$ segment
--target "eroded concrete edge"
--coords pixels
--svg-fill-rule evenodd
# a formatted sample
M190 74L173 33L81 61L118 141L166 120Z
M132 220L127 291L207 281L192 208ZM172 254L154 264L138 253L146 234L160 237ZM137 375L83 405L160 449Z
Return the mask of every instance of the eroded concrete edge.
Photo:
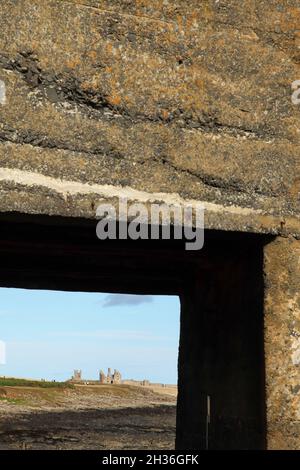
M209 229L240 230L246 232L285 234L291 233L296 236L300 236L300 228L299 223L296 219L284 220L268 214L264 214L262 210L231 205L225 206L210 202L192 199L184 199L178 193L150 192L138 190L130 187L101 184L92 184L46 176L40 173L1 167L0 172L0 181L2 185L2 202L0 210L4 212L16 211L28 213L45 213L50 215L75 216L82 215L87 218L95 218L97 204L111 201L115 207L119 198L126 198L129 202L140 202L145 204L158 203L164 203L170 206L191 207L196 208L202 206L205 210L205 226ZM49 198L60 200L60 205L55 204L54 209L49 211ZM31 202L26 209L23 202L27 199Z
M269 449L280 449L293 450L300 449L300 316L300 297L299 293L300 273L300 241L291 237L287 238L277 237L274 241L265 246L264 252L265 300L264 314L265 332L266 399L267 427L267 445Z

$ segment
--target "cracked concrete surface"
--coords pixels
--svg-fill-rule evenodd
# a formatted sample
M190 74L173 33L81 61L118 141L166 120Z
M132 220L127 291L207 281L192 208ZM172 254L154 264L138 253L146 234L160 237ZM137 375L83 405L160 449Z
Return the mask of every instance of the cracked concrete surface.
M246 2L242 8L239 2L171 2L145 1L141 3L112 1L103 2L87 1L30 0L18 1L5 0L2 5L0 20L0 78L6 86L6 103L0 107L0 166L86 183L122 186L149 193L178 193L179 198L200 200L226 207L253 208L261 217L231 221L215 220L208 214L207 222L212 229L223 226L227 229L299 235L300 145L299 129L300 109L292 105L290 99L290 85L299 72L299 56L297 28L298 11L289 0L281 8L268 2ZM29 211L32 206L21 203L27 186L15 186L16 199L7 196L7 188L3 182L1 209ZM58 215L93 215L88 211L72 198L56 210ZM41 212L47 213L47 204L36 189L35 212L40 203ZM56 206L51 204L51 214Z
M300 396L299 392L300 376L300 362L299 358L300 346L300 297L299 292L300 270L300 242L291 238L283 238L279 237L265 247L265 260L264 264L265 282L265 342L266 376L267 414L268 448L273 449L299 449L300 413Z
M95 218L95 207L104 200L117 205L120 194L148 203L155 200L182 204L203 203L206 208L205 228L283 235L265 250L265 291L268 437L270 448L299 448L299 245L300 231L300 107L291 103L291 84L300 77L300 2L292 0L219 0L191 0L181 1L141 0L92 0L2 0L0 15L0 211L88 218Z

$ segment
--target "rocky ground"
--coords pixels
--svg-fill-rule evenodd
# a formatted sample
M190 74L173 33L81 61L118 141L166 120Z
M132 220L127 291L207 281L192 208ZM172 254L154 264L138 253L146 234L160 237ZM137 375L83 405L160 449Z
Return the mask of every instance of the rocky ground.
M108 386L79 386L69 389L43 389L32 387L0 387L0 449L100 449L174 449L175 431L176 399L175 394L162 394L151 390L133 386Z

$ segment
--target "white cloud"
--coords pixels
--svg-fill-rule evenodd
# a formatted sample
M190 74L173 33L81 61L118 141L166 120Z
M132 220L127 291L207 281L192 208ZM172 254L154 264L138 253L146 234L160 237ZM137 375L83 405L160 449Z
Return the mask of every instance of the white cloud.
M145 303L149 303L153 302L153 296L149 295L141 295L121 294L110 294L106 296L104 300L103 307L124 306L133 305L135 306L140 305Z

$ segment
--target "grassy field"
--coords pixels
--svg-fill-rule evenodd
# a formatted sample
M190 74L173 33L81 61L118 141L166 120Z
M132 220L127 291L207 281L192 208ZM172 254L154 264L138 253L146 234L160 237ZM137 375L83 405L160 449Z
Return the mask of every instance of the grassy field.
M29 387L52 388L74 388L74 385L67 382L54 382L31 380L14 378L0 377L0 386L23 387Z
M69 409L78 408L100 408L125 406L140 406L163 402L176 401L176 397L171 396L167 394L157 393L149 388L126 385L85 385L71 384L67 382L44 382L31 380L10 378L0 378L0 412L4 410L4 406L8 404L14 405L18 405L43 409L45 407L56 407Z
M160 386L159 394L147 387L125 385L84 385L10 378L0 378L0 450L11 449L55 450L62 449L68 450L75 449L174 449L176 418L176 397L168 394L163 395Z

